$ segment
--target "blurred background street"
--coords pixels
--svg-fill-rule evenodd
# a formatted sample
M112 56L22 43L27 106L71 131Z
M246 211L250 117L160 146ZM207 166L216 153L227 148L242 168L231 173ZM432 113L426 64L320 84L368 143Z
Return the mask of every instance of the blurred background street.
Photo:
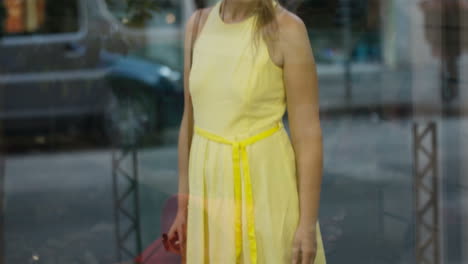
M6 0L1 3L0 58L0 182L1 186L0 247L0 263L81 264L103 264L132 263L144 251L143 264L179 263L174 256L157 257L163 250L160 239L173 215L173 197L177 192L177 141L183 106L182 71L182 29L194 8L212 5L214 1L36 0ZM319 219L328 263L390 264L417 263L468 263L468 254L463 250L468 244L468 184L465 159L468 154L467 82L468 60L468 4L466 0L393 0L389 1L369 0L279 1L303 19L307 26L317 65L324 148L324 168Z
M375 117L362 115L355 117L333 118L322 122L325 142L325 165L320 219L329 259L335 262L343 261L343 256L353 257L364 263L414 263L411 258L412 248L413 195L411 122L407 120L383 121ZM111 151L106 149L73 151L56 151L49 153L11 154L5 160L5 215L6 263L29 263L37 255L43 263L112 263L115 256L115 237L112 192ZM161 230L161 211L168 197L177 192L177 151L175 145L140 149L138 164L139 172L141 235L144 244L149 244L159 237ZM441 209L449 214L458 213L466 214L467 202L466 197L462 202L463 212L455 212L450 200L443 200ZM442 125L453 130L460 119L445 120ZM447 153L447 159L456 160L455 153ZM449 146L452 150L458 142L451 141Z

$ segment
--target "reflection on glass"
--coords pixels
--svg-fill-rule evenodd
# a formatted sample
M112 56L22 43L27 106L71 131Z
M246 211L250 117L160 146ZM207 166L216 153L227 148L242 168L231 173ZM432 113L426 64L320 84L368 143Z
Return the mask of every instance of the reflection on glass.
M147 257L166 264L159 238L162 231L166 231L175 205L174 194L177 189L177 134L183 109L183 29L194 4L188 1L120 0L2 0L0 4L1 27L0 42L0 170L2 218L0 230L5 241L0 263L71 263L82 264L130 262L146 248ZM467 186L465 158L468 153L466 107L467 96L468 0L305 0L281 2L306 23L319 74L320 104L324 141L324 176L320 213L323 240L328 263L391 264L419 264L429 259L434 263L467 263ZM204 4L211 5L218 1L210 0Z
M78 30L77 20L78 12L78 1L74 0L5 0L4 4L6 11L6 17L4 20L4 31L10 35L25 35L37 33L59 33L74 32Z
M161 27L170 26L175 23L180 27L181 1L168 0L160 1L145 0L141 1L111 0L105 0L108 7L111 12L115 16L124 24L130 27Z

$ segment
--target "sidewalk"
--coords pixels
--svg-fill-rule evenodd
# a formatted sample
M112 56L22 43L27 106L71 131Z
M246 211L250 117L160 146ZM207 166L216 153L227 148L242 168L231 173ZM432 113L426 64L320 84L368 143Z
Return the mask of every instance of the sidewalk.
M365 114L376 113L382 116L411 117L412 113L416 110L418 115L428 116L435 115L440 115L442 112L439 83L432 82L427 80L438 78L433 76L437 73L437 69L427 69L427 73L412 73L410 69L389 70L376 65L364 67L358 65L355 70L352 68L351 80L349 85L350 93L349 98L346 94L346 83L344 73L336 69L327 68L319 72L319 90L320 108L322 113L327 116L337 116L349 114ZM460 109L465 110L466 106L462 103L468 98L463 98L463 94L460 92L460 97L446 106L446 114L451 115L459 115ZM427 75L428 79L421 82L428 81L429 85L422 87L415 87L423 85L416 79ZM427 90L422 99L421 92L422 88ZM462 90L463 83L460 83L460 91Z

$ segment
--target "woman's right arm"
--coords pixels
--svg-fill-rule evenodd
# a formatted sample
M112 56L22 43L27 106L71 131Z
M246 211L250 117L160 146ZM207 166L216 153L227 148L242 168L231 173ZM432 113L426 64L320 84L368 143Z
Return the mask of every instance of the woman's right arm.
M189 155L193 130L193 111L191 97L189 91L189 79L191 60L191 45L192 33L194 29L195 11L188 20L185 28L184 47L184 77L183 81L184 91L184 106L182 120L180 126L178 141L178 195L178 212L183 213L187 211L189 189L188 182L188 175Z

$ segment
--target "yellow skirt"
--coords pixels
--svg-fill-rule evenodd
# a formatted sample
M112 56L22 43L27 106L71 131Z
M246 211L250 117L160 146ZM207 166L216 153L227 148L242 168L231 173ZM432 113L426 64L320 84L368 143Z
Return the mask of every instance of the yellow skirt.
M290 264L292 259L292 244L299 218L299 204L294 153L287 133L281 121L272 126L250 134L229 138L220 136L196 126L190 151L189 166L189 188L190 192L188 208L186 252L185 263L191 264ZM316 222L317 253L314 264L325 264L326 262L319 222Z

